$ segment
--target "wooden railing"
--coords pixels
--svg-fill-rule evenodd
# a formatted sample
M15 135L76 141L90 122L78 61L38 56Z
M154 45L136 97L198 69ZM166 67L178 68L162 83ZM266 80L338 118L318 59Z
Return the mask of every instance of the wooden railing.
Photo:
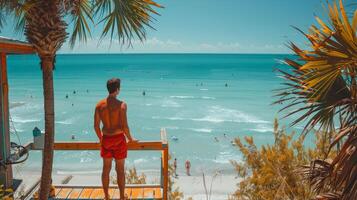
M161 159L161 181L160 185L163 191L163 200L168 200L168 192L169 164L168 162L169 158L168 145L166 133L165 129L162 129L160 135L161 133L161 141L142 141L130 143L127 144L128 150L140 151L144 150L151 151L161 151L162 156ZM100 150L100 144L97 142L91 142L79 141L77 142L65 141L63 142L55 142L54 146L54 150L59 151L65 151L69 150L73 151L92 150ZM37 147L34 143L30 143L25 146L29 150L42 150L44 149Z

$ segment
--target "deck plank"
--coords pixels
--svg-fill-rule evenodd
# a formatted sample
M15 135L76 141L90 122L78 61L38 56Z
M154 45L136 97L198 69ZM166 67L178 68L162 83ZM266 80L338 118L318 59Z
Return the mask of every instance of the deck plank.
M111 195L112 199L119 199L119 189L117 188L115 188L112 196Z
M113 194L114 196L115 188L109 188L109 194L112 199Z
M103 199L105 195L104 196L104 192L102 188L97 188L95 189L94 189L90 196L90 199L101 199L101 198Z
M55 195L57 198L57 196L60 192L62 188L56 188L55 191Z
M153 198L157 199L162 198L161 192L161 188L144 188L144 197L147 198Z
M71 192L67 198L70 199L78 199L80 195L83 190L83 188L73 188L72 192Z
M72 190L72 188L62 188L60 192L59 192L57 196L56 194L56 199L67 199L68 196Z
M131 196L133 199L137 199L142 198L142 190L143 192L142 188L132 188L131 192Z
M125 194L128 198L129 199L133 198L132 197L132 188L125 188Z
M83 187L78 186L76 187L60 187L56 189L56 199L103 199L104 197L104 193L101 187L87 187L83 186ZM125 190L125 194L127 195L128 199L162 199L162 188L158 187L148 188L137 187L131 188L133 187L127 187ZM119 189L116 187L113 187L109 188L109 194L112 200L113 199L119 199L120 195L119 193Z
M92 191L93 193L94 188L84 188L80 195L79 199L89 199L89 196L90 198Z

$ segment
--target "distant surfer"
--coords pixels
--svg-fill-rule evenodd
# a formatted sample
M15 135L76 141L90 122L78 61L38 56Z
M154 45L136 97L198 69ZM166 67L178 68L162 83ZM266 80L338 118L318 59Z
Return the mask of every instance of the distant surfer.
M232 146L236 146L236 143L232 140L231 142Z
M178 138L176 136L172 136L171 139L174 141L178 141Z
M68 95L67 93L65 97L66 97L66 98L67 100L69 96Z
M73 94L76 94L76 92L77 91L73 90Z
M186 160L185 164L186 172L187 176L191 176L190 172L191 164L189 160Z
M142 93L143 96L147 95L146 94L145 89Z
M228 84L226 82L225 87L228 87Z

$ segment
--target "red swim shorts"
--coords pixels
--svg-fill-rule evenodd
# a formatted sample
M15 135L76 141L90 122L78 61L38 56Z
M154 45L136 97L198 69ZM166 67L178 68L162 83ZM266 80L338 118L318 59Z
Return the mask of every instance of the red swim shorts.
M127 156L127 149L126 138L124 134L117 134L115 135L103 135L101 147L101 157L104 158L113 158L117 160L121 159L125 159Z

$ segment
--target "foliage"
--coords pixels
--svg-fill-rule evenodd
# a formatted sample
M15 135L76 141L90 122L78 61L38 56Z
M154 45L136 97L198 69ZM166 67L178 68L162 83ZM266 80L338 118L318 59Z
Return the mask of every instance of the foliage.
M243 155L243 162L231 161L238 175L242 180L238 185L238 189L229 199L241 199L258 200L263 199L268 200L279 199L304 200L313 198L314 192L305 184L303 184L303 177L296 173L298 166L308 164L311 159L323 157L327 154L328 150L327 141L322 137L323 133L316 133L316 148L310 149L304 148L302 136L294 139L295 133L287 134L284 128L279 129L277 120L275 120L274 129L274 136L275 142L271 145L264 145L259 149L255 144L252 137L245 137L245 144L238 138L234 140L238 148ZM335 156L334 152L330 152L329 156Z
M138 175L135 167L134 167L125 171L126 183L129 184L146 184L146 175L142 173L141 175ZM116 176L111 176L111 181L113 184L117 184L117 181Z
M339 148L338 154L330 161L323 158L314 161L311 165L303 167L301 171L307 179L309 179L314 191L320 195L316 198L337 199L357 199L357 88L356 80L357 70L357 10L354 11L354 15L349 19L344 8L342 0L340 0L339 5L335 2L328 5L328 14L330 23L326 24L320 19L316 17L319 27L312 25L307 34L297 28L309 40L311 49L305 50L301 49L293 43L289 43L291 47L298 59L285 59L285 62L293 69L288 72L280 70L282 77L288 82L284 83L287 87L282 89L282 92L278 94L280 99L274 103L288 103L282 110L291 110L286 116L296 114L300 114L292 124L294 125L303 121L307 121L304 131L305 134L316 127L327 132L337 132L335 136L329 135L329 149ZM323 194L324 189L328 191L328 194Z
M12 200L13 198L11 197L13 193L13 190L11 189L6 189L5 190L4 185L0 185L0 199L3 200Z

